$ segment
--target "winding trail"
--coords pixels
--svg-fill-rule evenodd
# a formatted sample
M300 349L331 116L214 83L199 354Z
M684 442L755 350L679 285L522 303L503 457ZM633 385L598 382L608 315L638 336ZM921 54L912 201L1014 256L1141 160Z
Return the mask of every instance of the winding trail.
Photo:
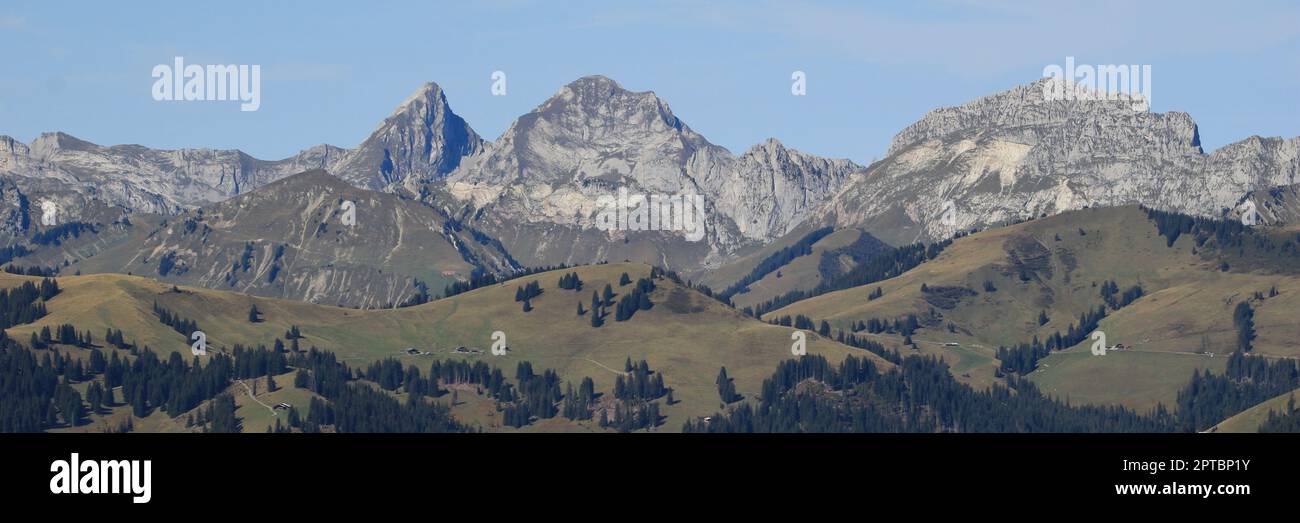
M278 414L273 407L264 403L259 399L255 397L251 388L241 379L237 380L237 382L244 386L249 396L252 400L266 408L270 411L273 416L278 416Z
M581 359L596 365L613 373L622 376L627 374L621 371L616 370L605 365L599 362L589 358L585 357L577 357L574 359Z

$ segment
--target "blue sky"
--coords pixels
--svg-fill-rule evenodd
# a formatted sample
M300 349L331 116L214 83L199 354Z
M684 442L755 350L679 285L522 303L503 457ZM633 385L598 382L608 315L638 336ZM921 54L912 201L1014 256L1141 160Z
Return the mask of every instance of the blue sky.
M196 147L239 148L260 158L277 159L318 143L354 147L420 83L434 80L446 90L451 107L487 139L494 139L518 116L534 108L566 83L587 74L606 74L630 90L655 90L690 127L738 153L770 136L806 152L867 162L882 155L894 133L935 107L956 104L1039 78L1044 67L1073 56L1079 64L1151 64L1153 111L1187 111L1197 120L1207 151L1248 136L1300 136L1300 5L1292 1L1119 1L1044 2L947 0L882 3L721 1L609 2L502 0L467 2L219 2L70 2L9 0L0 5L0 131L26 142L45 131L63 131L100 144L136 143L159 148ZM152 67L170 63L175 55L192 64L257 64L262 66L262 105L257 112L240 112L236 102L155 102L150 95ZM790 75L795 69L807 72L807 96L791 96ZM491 96L491 73L507 72L507 96Z

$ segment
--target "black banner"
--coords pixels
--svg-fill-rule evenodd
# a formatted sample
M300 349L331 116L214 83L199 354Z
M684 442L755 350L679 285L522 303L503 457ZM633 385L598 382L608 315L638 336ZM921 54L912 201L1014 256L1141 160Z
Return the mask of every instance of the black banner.
M654 499L674 504L741 496L746 498L814 494L823 499L895 501L923 499L1017 507L1056 502L1078 503L1090 510L1111 505L1192 508L1290 500L1299 458L1294 435L1094 435L1072 434L1008 435L957 434L759 435L580 435L528 434L420 435L410 434L216 435L113 434L91 435L29 434L0 436L0 449L5 465L3 499L8 506L105 508L120 514L205 505L215 499L286 500L308 512L328 512L339 501L428 504L432 493L455 504L478 499L489 503L503 495L549 504L580 491L580 498L655 493ZM126 471L115 492L106 476Z

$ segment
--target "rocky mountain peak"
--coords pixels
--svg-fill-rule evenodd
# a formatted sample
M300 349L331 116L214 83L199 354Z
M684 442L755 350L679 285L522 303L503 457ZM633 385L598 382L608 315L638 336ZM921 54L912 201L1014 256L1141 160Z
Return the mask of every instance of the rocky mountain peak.
M1130 100L1097 98L1049 99L1044 94L1056 79L1042 79L963 104L931 111L896 135L887 156L872 167L859 183L850 183L818 212L838 226L862 225L891 243L946 238L955 232L1091 206L1143 205L1205 216L1217 216L1248 191L1297 183L1297 139L1248 139L1207 154L1201 149L1197 125L1187 113L1138 111Z
M452 111L441 88L437 84L430 82L422 85L403 101L392 114L383 120L365 141L334 166L335 174L359 187L380 190L392 187L396 184L412 185L431 181L452 172L461 162L462 158L480 153L483 146L483 140L463 119Z
M44 132L32 141L29 148L33 155L41 159L47 159L62 150L73 150L84 151L99 148L94 144L77 138L62 132Z
M673 231L657 237L643 234L603 233L596 230L593 220L601 198L624 189L633 194L689 194L703 197L707 233L704 245L673 248L683 253L667 263L691 265L712 263L745 246L769 241L800 224L808 210L837 188L857 166L845 160L828 160L790 150L774 139L755 146L740 158L693 131L653 92L634 92L603 76L588 76L567 84L534 110L522 116L480 156L468 162L445 180L450 195L477 208L492 207L492 221L480 225L502 237L518 235L515 225L529 223L563 239L556 231L563 230L582 238L562 244L504 240L512 253L528 264L570 263L605 259L612 244L631 245L624 257L636 256L653 263L664 263L662 245L638 249L636 240L652 241L681 234Z
M784 144L774 137L769 137L763 141L750 147L746 154L764 154L771 155L784 153L788 151Z
M574 131L588 130L598 132L615 133L628 128L637 128L659 132L682 131L685 126L672 112L668 105L651 91L637 92L627 90L614 80L603 76L595 75L584 77L567 84L530 114L546 119L555 124L580 124L587 128Z
M422 131L436 122L448 119L464 124L464 120L452 112L444 92L439 85L433 82L425 82L416 89L406 98L382 121L375 127L378 132L390 126L416 124Z
M797 160L808 155L787 146L777 139L773 137L769 137L763 141L750 147L741 157L742 159L749 158L769 164L785 164ZM844 159L843 162L851 163Z
M1087 88L1052 78L1044 78L953 107L945 107L933 110L895 135L887 154L895 154L908 147L928 140L959 136L1000 136L1022 141L1037 139L1053 133L1059 137L1078 138L1077 133L1093 129L1103 131L1099 138L1120 141L1138 139L1140 134L1156 139L1172 153L1202 153L1197 125L1186 112L1157 113L1144 110L1135 110L1133 101L1126 99L1080 99L1049 99L1045 94L1054 89L1070 89L1087 92Z
M508 186L582 184L597 180L602 184L625 183L671 192L694 187L685 172L687 162L699 151L708 150L720 157L730 155L692 131L674 115L668 105L651 92L632 92L604 76L587 76L567 84L532 111L519 117L483 155L464 166L449 178L454 184L492 185L487 191L474 190L481 204L483 195L492 198Z

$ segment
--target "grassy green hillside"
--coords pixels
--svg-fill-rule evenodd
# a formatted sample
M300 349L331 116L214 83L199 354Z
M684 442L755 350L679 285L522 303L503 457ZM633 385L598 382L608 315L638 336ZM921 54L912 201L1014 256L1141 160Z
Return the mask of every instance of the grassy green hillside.
M1238 302L1249 301L1256 311L1255 354L1271 357L1300 357L1300 326L1291 318L1300 305L1300 278L1289 274L1224 272L1217 264L1198 255L1193 240L1184 234L1171 248L1140 208L1126 207L1082 210L982 232L958 239L937 257L896 278L875 284L829 293L766 314L765 319L802 314L847 331L855 322L918 315L924 325L914 336L916 352L941 355L965 381L979 385L994 381L996 347L1042 338L1078 322L1080 314L1103 303L1098 290L1103 282L1115 281L1120 289L1140 284L1146 295L1100 321L1109 344L1123 343L1130 349L1092 358L1089 341L1044 359L1030 377L1047 392L1085 403L1117 403L1143 410L1163 401L1167 406L1195 368L1222 370L1225 355L1235 347L1232 311ZM1254 292L1266 292L1275 286L1280 295L1257 300ZM936 288L966 288L950 297L932 290ZM869 301L868 294L879 286L884 296ZM1048 314L1047 324L1039 325L1039 312ZM924 283L932 292L921 292Z
M1227 419L1212 428L1209 432L1220 433L1253 433L1258 432L1260 427L1267 419L1270 412L1281 413L1286 412L1287 405L1300 391L1291 391L1268 400Z
M633 287L617 285L624 271L634 280L650 275L650 267L638 264L609 264L543 273L487 287L415 307L385 310L355 310L188 287L176 287L147 278L105 274L59 277L62 292L48 302L49 315L34 323L9 329L9 335L23 341L42 327L70 323L82 331L89 329L100 341L107 328L122 329L127 340L163 351L180 351L188 357L190 345L183 335L160 323L151 310L155 302L183 318L195 320L213 348L270 343L296 325L306 337L300 344L332 351L354 368L390 356L425 369L434 358L482 359L512 376L518 361L530 361L536 369L553 368L574 384L589 375L599 391L609 392L626 359L647 360L652 370L662 373L677 403L661 408L667 419L661 430L677 430L687 418L711 414L720 408L715 379L721 366L726 367L741 395L754 396L779 361L791 357L791 329L763 324L667 279L659 279L652 295L654 307L620 323L610 313L604 326L593 329L587 316L576 315L577 303L588 308L592 292L610 284L619 296ZM835 362L850 353L870 357L884 368L891 365L868 353L810 334L807 345L809 354L823 354ZM484 403L463 392L456 413L492 428ZM526 313L514 299L516 288L534 280L539 282L544 293L531 301L534 310ZM581 292L558 289L557 282L562 273L577 272L585 285ZM490 355L493 331L504 331L511 351L502 356ZM0 285L15 285L26 277L0 273ZM248 312L254 304L264 316L260 323L249 323ZM461 355L452 351L461 345L483 351ZM433 353L427 356L402 354L409 347ZM267 420L254 416L245 422L259 425ZM285 379L279 385L288 388L293 380ZM241 415L251 406L242 404Z
M729 300L739 309L752 308L792 292L812 290L825 281L849 272L861 263L892 247L860 229L852 228L833 231L829 229L811 230L806 226L795 230L770 244L742 255L718 268L690 275L720 295L735 286ZM746 280L749 284L741 286Z

